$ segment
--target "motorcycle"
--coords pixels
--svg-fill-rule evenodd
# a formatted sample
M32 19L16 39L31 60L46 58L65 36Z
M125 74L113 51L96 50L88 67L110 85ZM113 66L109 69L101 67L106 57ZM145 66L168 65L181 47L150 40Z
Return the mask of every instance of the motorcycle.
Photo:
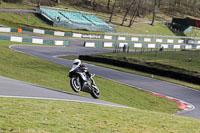
M94 78L95 74L91 74L90 78L86 73L85 70L82 70L78 68L74 69L72 68L69 72L70 81L70 85L72 89L76 92L84 91L85 92L89 92L93 98L98 99L100 96L100 90L97 86L94 80Z

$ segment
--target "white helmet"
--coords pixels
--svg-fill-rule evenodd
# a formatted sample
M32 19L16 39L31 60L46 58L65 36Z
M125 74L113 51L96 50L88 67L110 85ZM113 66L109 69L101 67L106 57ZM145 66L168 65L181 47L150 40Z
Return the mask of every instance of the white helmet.
M79 59L75 59L73 62L73 65L76 66L80 66L81 62Z
M70 71L70 72L77 68L81 65L81 61L79 59L75 59L73 62L73 65Z

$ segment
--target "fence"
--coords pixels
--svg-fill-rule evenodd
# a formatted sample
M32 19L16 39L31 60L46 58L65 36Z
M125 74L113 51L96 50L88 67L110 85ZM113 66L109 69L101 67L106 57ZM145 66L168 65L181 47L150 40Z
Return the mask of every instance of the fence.
M85 47L108 47L106 48L113 47L121 47L121 48L125 46L123 45L126 45L133 48L151 48L149 49L157 48L172 49L200 49L200 45L196 45L180 44L164 44L148 43L142 43L126 42L85 42Z
M57 45L69 45L70 41L66 41L54 40L48 40L37 38L24 37L14 36L0 35L0 40L5 40L15 42L22 42L27 43L42 44Z
M191 39L195 39L193 38L186 37L180 36L169 36L155 35L151 35L133 34L129 34L123 33L123 37L122 34L116 34L119 36L114 35L114 36L106 34L107 35L97 34L90 34L74 33L70 32L54 31L50 30L34 29L26 27L22 27L22 30L40 34L45 34L59 36L73 37L80 38L87 38L100 39L105 41L103 42L108 42L112 43L116 41L123 43L129 43L131 46L133 42L134 43L141 43L147 45L147 44L151 44L151 46L150 47L154 45L163 45L165 48L165 45L168 45L168 47L172 47L169 45L176 45L178 46L174 46L178 48L181 47L178 45L192 45L192 46L186 46L189 47L193 47L193 44L194 45L198 45L195 47L199 48L198 44L199 46L200 44L200 38L194 38L196 39L194 40ZM18 32L18 29L14 28L10 28L0 27L0 32ZM127 35L136 35L134 36L125 36ZM172 39L173 38L175 39Z

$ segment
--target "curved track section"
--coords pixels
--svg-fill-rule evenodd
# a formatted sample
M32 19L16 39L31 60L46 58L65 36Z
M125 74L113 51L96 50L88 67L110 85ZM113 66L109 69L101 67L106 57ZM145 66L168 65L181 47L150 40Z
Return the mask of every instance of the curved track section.
M185 111L177 114L181 115L200 119L200 91L194 90L193 89L178 85L146 77L136 75L118 71L93 65L87 64L87 66L91 72L91 73L95 73L98 76L113 80L125 84L145 90L161 94L167 96L172 97L183 100L194 105L196 109L189 111ZM19 46L11 46L10 48L17 51L34 56L48 60L65 66L71 67L72 61L59 58L56 58L56 56L61 55L66 55L85 54L89 54L105 52L109 52L112 50L107 49L103 49L85 48L81 46L76 45L76 46L63 47L59 47L37 46L25 46L21 45L21 46L17 45Z
M121 107L126 108L132 108L130 107L129 107L113 103L100 100L87 97L61 91L52 89L50 88L42 87L37 85L31 84L24 82L16 80L3 77L0 76L0 85L1 83L0 90L0 97L7 97L26 98L41 99L60 100L65 101L82 102L86 103L99 104L104 105Z

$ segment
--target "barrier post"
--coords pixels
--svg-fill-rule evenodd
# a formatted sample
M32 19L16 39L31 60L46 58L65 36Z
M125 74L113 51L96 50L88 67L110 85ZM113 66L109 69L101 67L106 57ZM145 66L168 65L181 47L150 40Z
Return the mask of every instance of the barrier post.
M22 29L20 28L18 28L18 33L22 33Z

